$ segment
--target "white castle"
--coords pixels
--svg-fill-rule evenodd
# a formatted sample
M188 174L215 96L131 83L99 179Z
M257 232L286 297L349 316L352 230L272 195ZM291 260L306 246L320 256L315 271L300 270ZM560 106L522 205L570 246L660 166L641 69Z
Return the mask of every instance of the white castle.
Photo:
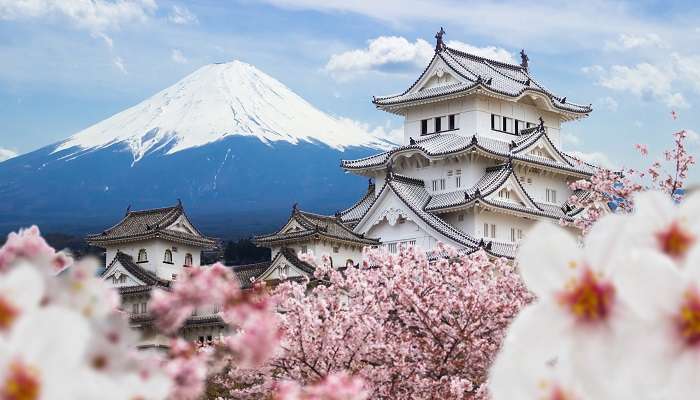
M404 117L404 142L400 147L362 159L341 161L341 165L346 171L370 178L369 190L356 204L332 217L303 212L295 207L288 222L275 234L256 237L257 244L272 248L273 262L257 279L269 280L310 274L314 270L298 259L297 254L313 250L315 255L329 254L335 265L342 266L360 259L363 246L380 244L395 253L401 246L415 245L430 251L439 241L469 253L481 249L494 256L513 258L518 244L537 221L572 221L580 211L567 203L572 193L569 183L592 175L595 168L561 151L561 124L585 117L592 111L591 105L579 105L552 93L531 76L525 51L521 52L522 64L510 64L466 53L444 45L442 28L436 36L437 42L433 58L413 84L401 94L373 98L376 108Z
M100 276L117 289L122 299L121 309L129 315L131 325L142 332L141 348L167 346L168 339L157 334L153 326L154 320L148 309L148 303L152 289L157 288L169 290L172 283L185 269L200 265L201 252L216 246L216 240L204 236L191 222L179 200L177 206L137 211L127 210L123 218L113 226L97 234L88 235L85 239L88 243L105 249L106 267ZM180 333L189 340L197 340L202 343L210 342L226 333L225 325L215 310L195 310Z

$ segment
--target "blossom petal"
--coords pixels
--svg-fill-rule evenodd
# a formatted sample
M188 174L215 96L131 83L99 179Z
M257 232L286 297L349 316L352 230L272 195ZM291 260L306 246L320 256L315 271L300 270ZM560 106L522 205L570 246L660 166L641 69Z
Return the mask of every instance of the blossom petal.
M604 217L595 224L585 239L585 258L590 267L597 271L609 272L627 255L627 244L624 238L628 236L629 224L629 219L619 215L613 215L611 214Z
M19 319L16 324L9 341L12 348L20 352L26 362L42 365L57 373L63 370L69 370L78 366L82 362L90 335L90 330L87 320L75 311L63 307L52 306L36 311Z
M679 299L685 289L682 275L672 260L658 252L647 250L635 250L631 251L626 261L617 266L614 272L616 277L616 287L619 299L635 314L645 320L657 318L661 315L667 315L676 311Z
M572 261L577 261L581 259L581 250L572 236L562 228L557 227L550 223L545 222L537 225L529 232L527 238L519 250L518 256L520 273L527 287L539 297L551 295L555 291L560 290L572 272L570 267Z

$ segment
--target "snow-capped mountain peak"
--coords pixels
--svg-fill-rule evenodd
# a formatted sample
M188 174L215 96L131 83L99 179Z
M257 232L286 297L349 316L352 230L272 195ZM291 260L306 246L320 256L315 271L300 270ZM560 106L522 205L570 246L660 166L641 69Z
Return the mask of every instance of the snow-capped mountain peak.
M74 135L58 145L54 152L72 149L64 158L117 143L123 143L128 146L136 162L150 152L163 149L169 154L210 143L232 135L255 136L265 143L284 141L296 144L301 141L322 143L340 150L353 146L384 148L388 146L388 142L369 133L351 120L327 115L297 95L280 82L249 64L237 60L226 63L206 65L181 80L144 101L92 126Z

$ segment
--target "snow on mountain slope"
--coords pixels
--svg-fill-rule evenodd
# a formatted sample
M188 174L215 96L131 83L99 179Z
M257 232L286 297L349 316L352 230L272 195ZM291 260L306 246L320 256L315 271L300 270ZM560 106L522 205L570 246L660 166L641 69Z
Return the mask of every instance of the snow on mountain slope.
M339 150L354 146L385 148L392 145L385 140L367 132L351 120L327 115L297 95L278 81L249 64L238 61L205 66L148 99L74 135L58 145L54 152L71 149L63 158L78 156L85 151L103 148L116 143L126 143L137 162L150 152L163 149L169 154L210 143L232 135L255 136L265 143L283 141L295 144L301 141L312 142L317 141Z

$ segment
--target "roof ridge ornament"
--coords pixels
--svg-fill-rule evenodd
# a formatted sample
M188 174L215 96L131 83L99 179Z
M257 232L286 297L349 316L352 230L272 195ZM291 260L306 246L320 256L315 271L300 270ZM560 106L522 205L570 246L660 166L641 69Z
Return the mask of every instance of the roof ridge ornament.
M125 214L125 216L129 214L131 209L131 205L130 203L127 207Z
M435 53L445 50L446 46L443 40L443 37L446 32L445 31L443 27L442 26L435 36L436 42Z
M527 72L529 68L529 58L525 51L525 49L521 49L520 54L521 58L521 62L520 64Z
M542 131L543 129L544 131L544 121L542 117L543 116L539 116L539 121L538 130Z
M414 137L409 137L409 144L411 145L415 145L416 143L415 139L412 138Z

